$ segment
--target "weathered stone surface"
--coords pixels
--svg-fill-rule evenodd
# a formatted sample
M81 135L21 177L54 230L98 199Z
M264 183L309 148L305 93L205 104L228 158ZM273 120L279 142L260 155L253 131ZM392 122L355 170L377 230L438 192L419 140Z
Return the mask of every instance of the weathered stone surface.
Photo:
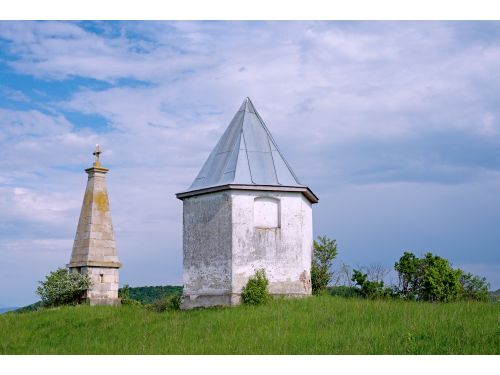
M216 304L226 299L203 297L199 296L219 296L225 294L229 295L231 291L231 227L228 221L231 215L231 198L229 194L222 194L204 195L185 200L184 207L184 231L183 236L184 250L183 265L184 271L183 275L184 295L189 297L183 299L183 306L195 307L206 306L209 300Z
M182 302L182 309L220 305L234 305L240 303L242 289L258 269L264 268L270 282L269 289L271 294L289 296L306 296L311 294L310 268L312 252L312 204L299 192L279 192L227 190L184 199L184 253L183 270L184 292Z
M97 148L95 155L97 153L96 162L92 168L86 169L88 179L80 216L70 261L68 268L73 272L87 273L92 281L92 286L88 291L86 297L91 304L119 304L118 287L119 283L118 270L121 266L117 256L112 223L109 207L109 203L105 180L105 175L109 170L101 167L98 158L99 152Z

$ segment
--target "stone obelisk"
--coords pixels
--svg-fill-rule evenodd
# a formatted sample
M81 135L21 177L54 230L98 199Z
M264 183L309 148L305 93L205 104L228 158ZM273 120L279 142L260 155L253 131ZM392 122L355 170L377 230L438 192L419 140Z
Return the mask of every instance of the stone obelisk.
M94 153L95 159L93 166L85 170L88 175L88 179L82 207L69 265L70 272L87 273L92 281L92 285L85 296L90 305L113 305L121 303L118 297L119 277L118 271L121 266L117 254L106 186L105 175L109 170L101 166L99 158L101 152L98 144Z

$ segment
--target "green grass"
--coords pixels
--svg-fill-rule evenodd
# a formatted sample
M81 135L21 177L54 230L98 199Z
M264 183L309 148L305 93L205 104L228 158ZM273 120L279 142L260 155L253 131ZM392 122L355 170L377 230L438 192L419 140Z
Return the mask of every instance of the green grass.
M436 304L399 301L375 301L326 296L294 300L278 300L261 307L246 306L187 311L173 311L157 313L135 306L109 307L79 306L45 310L22 314L9 313L0 316L0 354L500 354L500 329L499 325L500 307L499 303L460 303Z

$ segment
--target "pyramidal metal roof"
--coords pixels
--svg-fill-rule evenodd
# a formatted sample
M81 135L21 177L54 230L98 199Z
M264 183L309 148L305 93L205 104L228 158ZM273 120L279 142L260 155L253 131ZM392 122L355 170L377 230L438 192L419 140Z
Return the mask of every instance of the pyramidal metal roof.
M202 192L208 189L221 186L232 188L236 186L249 188L253 187L266 190L307 191L310 199L315 204L318 199L306 186L301 184L289 164L279 150L271 134L249 98L247 97L207 159L196 178L187 191L176 195L181 199L191 195L195 192ZM264 187L273 187L281 189L269 189Z

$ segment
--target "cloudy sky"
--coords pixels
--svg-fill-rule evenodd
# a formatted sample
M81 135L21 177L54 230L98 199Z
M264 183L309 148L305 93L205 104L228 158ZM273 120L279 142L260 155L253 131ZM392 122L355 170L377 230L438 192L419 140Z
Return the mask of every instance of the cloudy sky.
M187 188L246 96L251 98L298 177L321 198L314 208L314 233L337 239L340 260L353 266L377 264L390 268L406 249L422 256L427 250L450 259L454 266L486 277L494 290L500 286L500 22L71 22L0 22L0 306L17 306L34 302L37 283L50 271L68 263L87 177L83 169L91 165L94 143L102 144L102 162L109 170L107 182L118 250L123 266L120 281L134 286L180 284L182 271L182 203L173 195Z

